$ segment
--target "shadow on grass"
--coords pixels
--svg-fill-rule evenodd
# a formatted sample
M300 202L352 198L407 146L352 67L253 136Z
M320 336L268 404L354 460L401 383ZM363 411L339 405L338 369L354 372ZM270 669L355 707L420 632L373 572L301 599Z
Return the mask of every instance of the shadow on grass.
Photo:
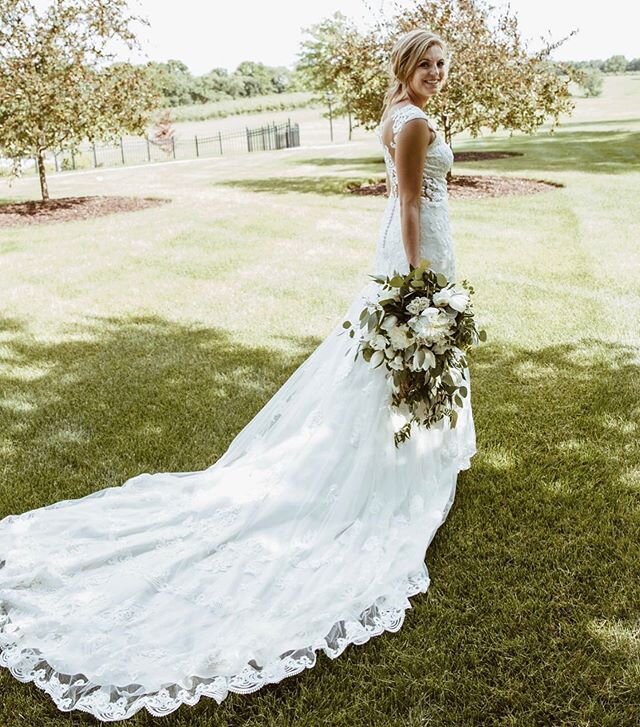
M268 348L248 348L232 341L224 331L184 326L154 317L123 319L96 319L88 326L71 332L70 339L57 343L38 343L25 336L18 322L4 320L0 326L4 351L0 347L0 463L4 476L0 482L0 516L29 509L63 498L76 497L103 487L120 484L128 477L144 471L190 471L210 466L226 449L232 438L277 388L314 347L313 342L297 342L302 354L289 356Z
M522 152L523 156L499 160L491 160L491 168L506 171L573 171L614 174L636 171L640 163L640 132L621 130L617 131L557 131L553 134L540 134L529 137L514 137L508 140L478 139L468 144L461 144L462 150L488 150L507 147L512 151Z
M427 725L564 724L630 725L640 694L636 672L640 532L637 430L640 416L639 369L631 348L588 340L530 351L489 344L472 355L473 397L479 448L471 470L460 475L456 503L427 556L433 583L427 595L414 598L403 630L350 649L334 663L321 656L315 669L249 696L231 695L220 707L209 698L166 717L162 723L172 727L244 725L314 727L319 724L363 724L387 727ZM74 332L75 340L35 343L14 320L1 326L3 346L0 367L0 506L4 515L111 486L143 471L190 471L209 466L318 343L314 338L296 341L300 354L291 355L236 344L223 331L187 327L155 317L99 320ZM58 713L48 697L0 671L0 723L7 727L26 723L16 716L27 714L31 725L95 725L88 715ZM140 712L127 724L155 726L156 720Z
M320 167L333 167L337 166L347 168L351 171L367 173L371 171L371 167L375 167L374 172L384 171L384 164L382 150L378 156L360 157L353 158L351 157L336 157L296 158L295 163L301 165L312 165Z
M244 189L253 192L261 192L281 194L295 193L325 195L342 195L348 193L347 185L351 182L362 183L362 177L334 176L295 176L290 177L277 177L231 180L215 183L225 186Z

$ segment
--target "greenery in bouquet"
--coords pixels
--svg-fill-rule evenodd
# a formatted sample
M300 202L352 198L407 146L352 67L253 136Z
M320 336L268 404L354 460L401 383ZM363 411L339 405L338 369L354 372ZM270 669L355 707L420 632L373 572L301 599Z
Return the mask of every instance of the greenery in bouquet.
M342 324L352 338L358 335L356 358L361 355L372 368L385 367L392 381L392 407L404 415L406 421L394 435L395 447L410 438L413 423L428 428L447 417L451 428L456 426L459 411L469 393L465 372L467 365L466 354L470 348L486 340L486 332L476 327L471 300L474 289L465 279L458 285L448 280L445 275L430 268L428 260L422 260L417 267L410 265L407 275L396 273L390 277L370 275L379 286L367 301L356 325L347 320Z

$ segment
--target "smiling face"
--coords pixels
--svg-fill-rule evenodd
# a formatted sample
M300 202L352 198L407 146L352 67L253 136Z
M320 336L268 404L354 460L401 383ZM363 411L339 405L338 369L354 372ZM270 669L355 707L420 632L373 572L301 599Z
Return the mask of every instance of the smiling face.
M433 43L419 60L407 86L408 93L416 105L423 106L429 98L436 94L441 88L447 76L446 59L442 48L438 43Z

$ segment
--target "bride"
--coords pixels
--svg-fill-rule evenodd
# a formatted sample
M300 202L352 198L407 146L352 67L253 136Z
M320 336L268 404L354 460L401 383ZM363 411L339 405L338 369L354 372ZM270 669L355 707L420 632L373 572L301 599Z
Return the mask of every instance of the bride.
M221 703L230 692L248 693L314 666L319 650L334 659L348 646L401 627L411 597L430 585L424 553L452 505L458 472L469 467L476 446L470 401L466 399L455 430L443 423L429 430L414 427L411 438L396 449L393 436L399 425L390 407L391 388L382 368L373 369L353 354L355 343L339 324L233 440L227 451L208 469L192 472L144 474L78 499L62 501L0 521L0 663L22 682L32 681L51 696L60 711L83 710L104 721L124 720L144 708L155 715L165 715L206 695ZM445 42L425 30L414 30L400 38L391 55L392 79L378 133L385 157L389 194L376 247L375 273L386 275L428 258L433 268L455 280L454 257L448 222L446 177L453 154L422 109L447 78ZM372 281L363 287L344 317L355 321L377 285Z

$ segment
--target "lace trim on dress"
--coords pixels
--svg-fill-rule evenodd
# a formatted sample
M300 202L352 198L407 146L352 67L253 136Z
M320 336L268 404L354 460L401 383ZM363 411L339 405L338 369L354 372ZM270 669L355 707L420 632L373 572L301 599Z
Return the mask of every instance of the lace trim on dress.
M266 685L279 682L315 665L318 650L322 649L330 658L335 659L351 644L362 644L386 631L397 632L403 624L406 610L411 607L408 597L427 590L430 582L426 566L423 562L421 571L409 575L403 587L399 587L393 596L379 598L357 618L336 622L323 639L305 648L284 653L277 660L262 667L250 662L241 673L230 677L220 676L206 678L193 676L185 680L185 684L169 684L155 693L139 695L140 685L133 684L123 687L91 683L83 674L70 675L60 674L44 660L36 650L19 648L17 641L19 632L7 615L0 612L0 665L8 668L15 678L23 682L32 682L50 696L61 711L82 710L104 721L115 721L129 718L145 707L153 716L164 716L178 709L182 704L195 705L202 696L213 697L219 705L231 692L246 694L254 692Z

